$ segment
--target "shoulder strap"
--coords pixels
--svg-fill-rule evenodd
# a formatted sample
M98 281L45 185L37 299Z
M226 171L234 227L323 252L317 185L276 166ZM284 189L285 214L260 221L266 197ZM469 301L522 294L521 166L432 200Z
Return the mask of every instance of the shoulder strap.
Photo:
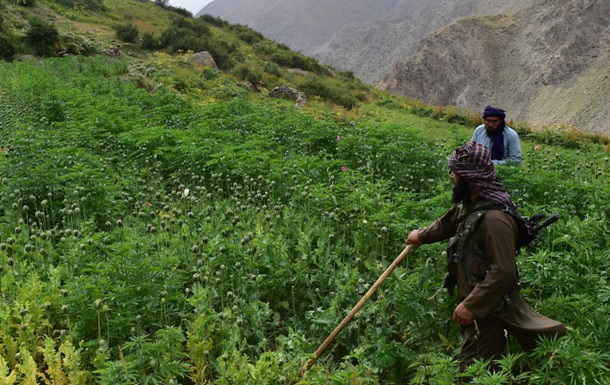
M470 212L464 220L463 223L462 231L459 238L458 245L458 250L463 250L467 239L469 239L470 235L476 228L479 222L483 217L489 210L482 207L481 208L477 208Z
M505 207L501 205L494 203L490 203L488 204L484 204L480 206L475 206L468 214L462 222L463 226L462 233L458 242L458 250L463 250L464 245L466 241L469 237L471 232L475 230L479 222L489 210L497 210L504 211Z

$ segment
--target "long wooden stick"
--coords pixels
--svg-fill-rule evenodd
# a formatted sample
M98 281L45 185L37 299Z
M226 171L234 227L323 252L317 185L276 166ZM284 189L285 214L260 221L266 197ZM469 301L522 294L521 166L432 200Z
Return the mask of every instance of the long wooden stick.
M366 293L354 307L333 331L318 348L315 352L315 354L302 368L299 374L301 378L307 370L309 370L328 346L345 326L350 322L355 315L372 296L381 284L402 261L413 247L413 245L409 244L369 289ZM297 381L292 381L289 385L294 385Z

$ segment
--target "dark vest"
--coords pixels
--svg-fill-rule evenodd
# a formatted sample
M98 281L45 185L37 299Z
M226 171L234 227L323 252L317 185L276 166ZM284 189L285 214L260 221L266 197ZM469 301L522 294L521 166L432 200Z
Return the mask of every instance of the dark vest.
M450 295L454 295L454 290L457 283L458 264L461 264L468 284L471 290L479 283L483 281L490 267L487 257L483 251L477 245L472 236L476 230L479 223L488 211L493 210L497 210L490 201L484 200L478 200L474 207L470 209L463 220L461 220L456 233L449 241L447 249L447 266L448 272L445 278L444 285L448 290ZM514 288L519 284L515 280L515 284L503 295L503 299L496 310L511 303L511 297Z

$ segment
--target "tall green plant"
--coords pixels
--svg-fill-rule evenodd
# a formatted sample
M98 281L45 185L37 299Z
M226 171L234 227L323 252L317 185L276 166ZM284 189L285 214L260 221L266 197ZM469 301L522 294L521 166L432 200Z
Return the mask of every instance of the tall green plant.
M6 80L0 94L0 285L4 295L0 297L0 373L6 380L91 383L149 383L194 382L280 384L298 378L302 365L403 248L409 230L428 224L450 206L450 183L445 159L456 145L468 139L469 130L408 114L399 98L370 105L368 99L358 99L365 113L309 106L303 109L247 91L220 71L206 72L206 88L177 94L165 80L181 76L168 70L170 64L194 77L201 75L182 58L151 59L148 75L160 85L149 90L139 89L127 59L81 57L0 64L0 77ZM508 354L498 360L496 373L480 362L468 371L475 383L526 383L549 384L599 381L608 376L607 346L610 342L607 238L608 228L608 163L606 154L592 144L587 151L523 141L526 156L521 168L498 168L498 172L523 214L560 212L562 219L546 230L538 249L524 251L518 259L524 294L534 307L571 327L566 339L543 341L533 354L523 354L511 340ZM301 383L454 383L461 379L453 358L460 345L459 330L450 320L454 300L440 289L444 268L443 245L431 245L408 256L304 377Z

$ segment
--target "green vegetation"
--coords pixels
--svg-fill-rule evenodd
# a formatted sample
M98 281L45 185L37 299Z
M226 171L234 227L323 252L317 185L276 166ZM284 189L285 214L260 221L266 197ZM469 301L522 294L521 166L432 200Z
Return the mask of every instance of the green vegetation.
M59 32L52 24L37 18L33 18L30 22L30 29L28 29L25 35L25 41L32 47L35 54L39 56L53 56L56 46L59 41Z
M80 9L84 10L97 11L102 11L106 10L103 0L53 0L58 4L60 4L68 8Z
M123 24L115 26L116 34L117 38L122 41L129 43L136 43L139 36L139 31L134 24L129 23L127 24Z
M226 71L192 66L189 53L150 52L134 44L135 55L116 58L101 55L23 60L20 44L12 62L0 62L0 291L0 384L285 384L297 378L302 365L399 253L409 230L429 223L449 207L450 185L446 160L452 149L468 140L480 117L454 108L440 109L370 89L345 72L332 75L312 64L305 74L293 73L273 55L300 56L247 30L210 17L160 23L158 27L146 29L138 18L111 23L136 25L145 40L161 44L164 31L181 31L202 41L224 42L235 62ZM536 249L524 251L518 258L525 297L535 308L570 327L566 338L543 341L531 355L523 354L513 342L497 373L488 372L482 364L470 368L478 384L558 384L607 383L610 376L609 280L610 262L610 164L606 139L572 131L537 131L519 123L525 159L521 168L499 168L500 176L524 215L559 212L563 219L545 231L545 239ZM426 246L410 254L299 383L304 384L453 384L460 381L454 356L460 344L457 327L449 322L454 302L440 287L444 271L443 244ZM292 101L268 98L263 90L273 84L300 87L310 96L306 108L296 109ZM154 3L105 1L109 13L118 6L151 7L151 16L165 10ZM17 20L9 3L3 24ZM66 29L58 28L61 40L67 36ZM257 83L258 91L242 83Z

